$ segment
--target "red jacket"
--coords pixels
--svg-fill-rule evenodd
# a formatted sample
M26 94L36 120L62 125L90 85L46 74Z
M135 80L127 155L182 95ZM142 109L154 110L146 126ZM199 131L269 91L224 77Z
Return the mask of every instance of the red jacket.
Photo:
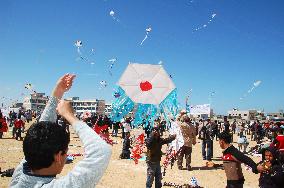
M16 128L20 128L24 127L25 123L20 119L16 119L14 122L15 129Z
M2 124L2 126L0 126L0 132L7 132L8 131L8 127L6 122L5 119L1 118L0 120L0 124Z
M279 151L284 152L284 135L278 135L276 138L274 143L276 143L275 146Z

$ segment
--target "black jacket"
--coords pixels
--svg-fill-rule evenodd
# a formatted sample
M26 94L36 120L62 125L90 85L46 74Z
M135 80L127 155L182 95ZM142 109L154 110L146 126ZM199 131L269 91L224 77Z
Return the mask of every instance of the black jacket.
M277 153L275 149L270 147L263 150L263 161L259 163L262 164L264 163L264 152L268 150L269 151L272 153L274 160L272 161L271 162L272 165L268 172L260 174L259 182L259 186L262 188L280 188L284 186L284 167L280 165L278 161L276 160L277 156Z
M175 138L174 136L170 136L167 138L158 138L158 139L154 137L153 133L151 133L150 137L146 140L147 154L147 161L152 162L160 162L161 160L162 153L161 148L162 150L162 145L167 144L173 141Z

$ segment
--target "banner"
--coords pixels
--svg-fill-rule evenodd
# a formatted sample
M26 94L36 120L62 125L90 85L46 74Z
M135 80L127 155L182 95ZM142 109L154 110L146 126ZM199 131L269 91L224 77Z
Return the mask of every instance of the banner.
M196 105L190 106L190 114L195 115L206 114L210 114L210 104L205 104L201 105Z

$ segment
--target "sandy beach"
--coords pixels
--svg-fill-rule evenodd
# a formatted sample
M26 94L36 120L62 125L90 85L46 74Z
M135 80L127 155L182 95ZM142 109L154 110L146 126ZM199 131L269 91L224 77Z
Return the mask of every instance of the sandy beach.
M111 137L118 143L113 145L112 150L112 156L106 172L96 187L99 188L141 188L145 187L146 179L146 165L145 161L141 161L136 165L133 160L123 160L119 159L122 147L122 139L119 137ZM202 160L201 149L201 142L199 139L198 142L193 148L192 159L192 171L182 170L178 170L176 162L172 169L168 168L162 182L171 182L182 185L190 183L190 177L196 177L200 186L208 188L223 188L226 184L226 179L224 170L220 169L209 169L204 166L206 161ZM0 167L4 170L11 168L15 168L19 163L23 157L22 146L22 141L17 141L11 138L11 132L4 134L4 139L0 139L1 150L0 161ZM71 134L71 138L68 154L82 153L85 152L79 139L74 133L73 129L70 126ZM258 187L258 181L259 175L254 174L250 171L246 170L243 165L243 170L245 181L244 187L249 188L253 188ZM214 158L213 162L217 164L222 164L220 158L222 152L218 145L218 141L214 141ZM62 172L59 176L65 176L84 156L79 157L76 157L72 164L66 164ZM8 187L11 178L4 177L0 177L0 187ZM261 158L253 157L254 162L259 162ZM255 145L255 142L251 142L249 146L251 147ZM162 151L166 152L166 147L164 147ZM234 141L236 141L237 135L234 136ZM132 134L137 131L138 130L133 130ZM235 147L236 143L234 143Z

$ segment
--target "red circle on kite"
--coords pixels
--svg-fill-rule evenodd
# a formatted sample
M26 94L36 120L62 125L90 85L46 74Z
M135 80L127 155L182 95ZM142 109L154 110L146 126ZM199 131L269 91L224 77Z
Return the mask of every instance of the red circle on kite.
M152 89L152 84L150 82L146 81L147 82L141 82L140 85L140 89L143 91L148 91Z

